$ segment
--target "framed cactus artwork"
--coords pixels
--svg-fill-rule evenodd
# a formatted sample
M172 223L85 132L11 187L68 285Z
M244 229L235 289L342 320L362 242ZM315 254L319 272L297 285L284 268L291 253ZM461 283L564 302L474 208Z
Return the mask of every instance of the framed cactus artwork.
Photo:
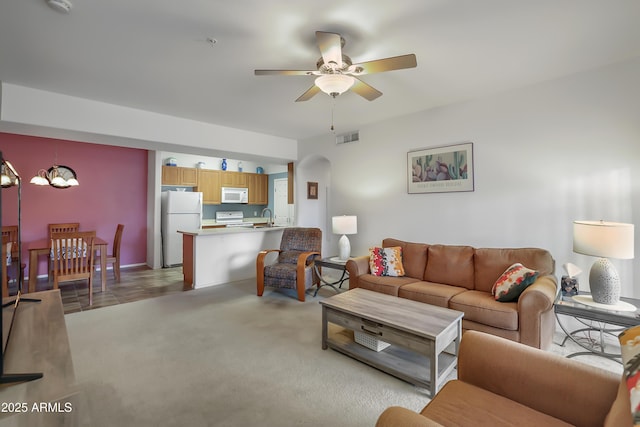
M454 145L432 147L408 152L407 163L408 193L470 192L474 190L473 161L473 143L468 142Z

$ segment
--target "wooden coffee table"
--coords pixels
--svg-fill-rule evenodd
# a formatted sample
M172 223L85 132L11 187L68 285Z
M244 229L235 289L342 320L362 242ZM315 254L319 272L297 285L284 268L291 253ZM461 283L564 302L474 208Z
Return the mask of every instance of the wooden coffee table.
M363 289L357 288L320 301L322 308L322 349L331 348L397 377L417 386L430 389L431 397L436 394L443 380L456 366L458 349L462 333L462 312L413 301ZM354 341L352 331L358 331L393 345L379 352L360 345ZM329 322L347 328L329 336Z

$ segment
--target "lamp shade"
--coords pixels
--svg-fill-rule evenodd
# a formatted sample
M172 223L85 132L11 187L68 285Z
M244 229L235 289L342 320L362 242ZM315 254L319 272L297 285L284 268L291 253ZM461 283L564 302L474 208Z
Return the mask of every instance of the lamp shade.
M30 181L30 183L43 186L45 185L49 185L49 181L47 180L45 176L39 174L39 175L34 176Z
M634 224L599 221L574 221L573 226L573 251L581 254L598 257L620 259L630 259L634 258Z
M357 233L357 216L350 216L344 215L342 216L336 216L332 217L332 230L334 234L348 235Z
M324 92L330 95L335 96L339 95L343 93L349 89L353 85L355 81L354 77L348 75L338 74L326 74L319 77L315 79L315 85L321 89Z
M3 188L7 188L13 186L18 185L19 176L17 172L13 167L9 161L3 160L0 167L1 174L0 179L0 183Z

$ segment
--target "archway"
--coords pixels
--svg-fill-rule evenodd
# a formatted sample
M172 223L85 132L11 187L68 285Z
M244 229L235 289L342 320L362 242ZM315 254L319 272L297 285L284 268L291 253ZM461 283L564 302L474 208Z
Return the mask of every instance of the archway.
M298 163L295 174L295 196L296 206L295 221L296 225L306 227L319 227L323 232L323 257L329 254L324 251L330 249L332 241L330 214L331 162L326 158L319 155L311 155L300 160ZM307 189L307 183L317 183L318 188L317 199L312 199L308 198Z

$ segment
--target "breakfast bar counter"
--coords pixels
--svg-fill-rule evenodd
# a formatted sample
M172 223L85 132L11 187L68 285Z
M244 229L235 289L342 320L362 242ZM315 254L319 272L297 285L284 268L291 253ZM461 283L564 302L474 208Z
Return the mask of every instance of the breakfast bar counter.
M184 285L185 290L202 288L256 277L256 258L260 250L279 248L284 227L274 226L258 226L256 227L239 227L187 230L179 230L183 235L183 263Z

